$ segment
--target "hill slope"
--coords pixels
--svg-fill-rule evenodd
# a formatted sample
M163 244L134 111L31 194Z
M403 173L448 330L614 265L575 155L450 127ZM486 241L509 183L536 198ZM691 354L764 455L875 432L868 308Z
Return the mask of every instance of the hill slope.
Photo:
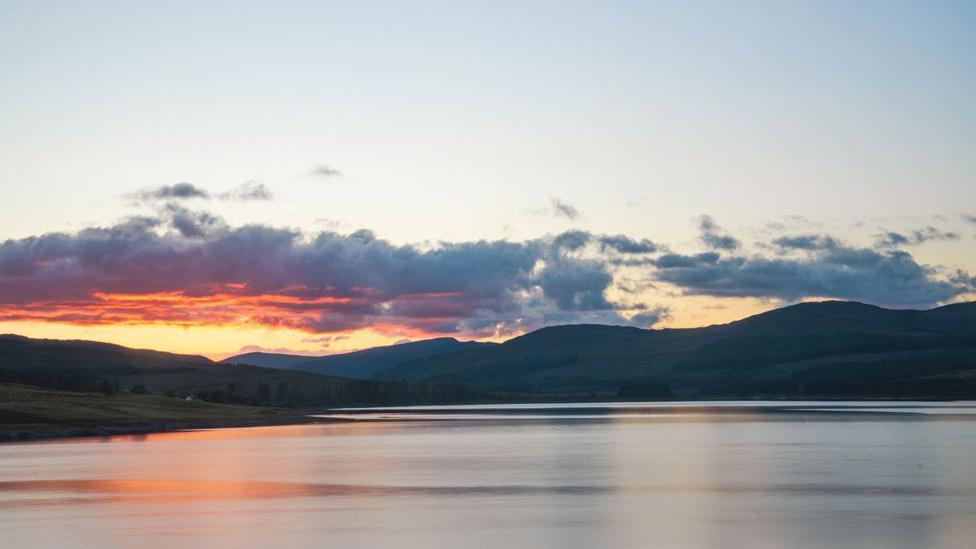
M319 357L278 353L260 352L249 352L229 357L218 362L222 364L235 364L255 366L264 368L281 369L291 369L290 366L311 360Z
M464 401L473 397L473 392L457 387L441 387L392 382L336 378L312 373L269 369L250 366L232 366L215 363L204 357L132 349L98 342L32 339L3 334L0 338L0 383L16 383L65 391L114 393L131 391L180 396L191 394L215 402L262 405L377 405L393 403L432 403Z
M271 353L250 353L230 357L220 362L226 364L240 364L293 370L358 379L369 379L377 372L411 360L441 356L466 350L490 347L495 344L470 341L462 342L455 339L445 337L367 349L349 353L316 357Z
M623 397L712 396L885 396L976 397L976 303L955 304L926 311L890 310L849 301L798 304L727 324L693 329L647 330L615 326L579 325L546 328L489 348L480 348L444 356L415 360L377 372L373 378L463 384L486 390L559 394L578 393L615 394Z

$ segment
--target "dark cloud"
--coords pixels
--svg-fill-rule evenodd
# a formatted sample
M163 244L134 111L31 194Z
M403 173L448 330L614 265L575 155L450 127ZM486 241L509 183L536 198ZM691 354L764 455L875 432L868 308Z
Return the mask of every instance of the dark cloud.
M182 182L177 184L142 190L126 195L132 202L139 204L148 204L162 202L171 202L195 199L201 199L208 200L213 196L206 190L190 183ZM246 182L234 189L216 195L217 198L223 201L240 201L271 200L273 196L270 190L262 183L252 180Z
M116 320L131 313L143 321L158 317L220 322L247 317L248 322L326 332L388 324L423 331L476 331L513 323L518 319L544 323L546 314L561 311L607 311L608 316L619 316L604 294L614 281L606 261L577 257L572 253L594 238L582 231L522 242L490 241L443 243L432 249L393 244L364 229L347 235L325 231L309 237L294 231L258 225L231 228L217 216L171 203L161 208L158 218L136 217L109 227L87 229L74 234L54 233L0 243L0 306L35 304L34 313L69 314L78 321ZM163 312L103 302L99 295L168 295L174 293L187 297L185 301L162 297L138 300L142 308L156 299Z
M852 248L827 235L798 235L774 240L780 251L801 250L803 254L781 253L772 257L712 251L689 255L667 252L650 241L576 230L521 242L479 240L420 246L392 243L365 229L346 234L328 230L312 234L261 225L231 226L211 212L191 210L180 203L164 202L152 216L131 217L113 225L68 233L52 233L0 242L0 320L29 320L86 323L138 323L143 322L253 324L321 332L338 332L367 327L416 338L437 332L503 336L555 323L590 322L647 326L661 320L668 311L615 301L614 295L626 294L630 300L653 282L670 284L687 294L796 300L807 297L850 299L892 306L931 306L972 290L972 275L961 271L948 278L918 263L902 250ZM712 222L706 232L718 234Z
M330 178L342 176L342 173L337 169L329 165L321 164L311 170L308 174L308 176L313 177Z
M605 290L611 285L613 279L605 262L596 260L565 259L553 258L546 266L538 279L545 296L554 300L561 311L581 311L608 310L613 308L604 295Z
M587 231L577 230L569 230L557 235L553 240L555 248L559 250L574 251L581 249L590 243L593 239L593 235Z
M698 267L703 265L714 264L718 262L721 256L717 253L713 252L706 252L692 255L686 255L670 253L661 256L652 263L661 269L672 269Z
M698 223L700 234L699 238L703 244L710 249L717 250L733 250L737 249L741 246L741 242L734 237L726 233L716 224L711 216L704 215L699 218Z
M666 307L656 307L649 309L643 310L629 319L628 323L634 326L644 328L649 328L661 321L671 318L670 308Z
M647 239L643 239L638 241L624 235L603 235L598 240L602 250L613 250L622 254L647 254L657 252L657 247L654 243Z
M209 199L210 195L206 190L186 182L182 182L172 185L167 185L154 188L145 189L126 195L129 199L135 202L150 202L164 200L184 200L198 198L205 199Z
M879 248L897 248L905 246L916 246L928 241L949 240L955 240L959 239L959 234L952 232L945 232L931 226L928 226L921 229L915 230L905 234L892 231L888 231L875 236L875 246Z
M929 269L915 262L909 254L899 251L880 251L837 246L819 250L801 259L793 259L737 256L721 257L716 254L699 254L695 256L667 255L657 259L656 279L676 285L687 294L707 295L725 297L756 297L795 301L805 297L825 297L861 301L893 307L928 307L969 291L964 285L939 278Z
M670 318L670 309L666 307L656 307L654 308L646 308L630 318L625 317L612 310L580 311L571 312L561 311L551 311L539 317L517 325L518 331L535 329L545 326L575 324L595 324L625 326L641 328L648 328L661 321Z
M580 214L579 210L570 204L558 198L551 199L551 210L554 215L558 217L564 217L571 220L575 220L579 218L581 214Z
M251 180L246 182L237 188L221 194L217 197L222 200L229 201L268 201L273 199L273 194L263 183Z
M220 230L226 227L222 219L208 212L202 211L193 211L179 205L170 203L165 205L162 209L164 220L184 238L202 238L215 231Z
M587 231L573 229L563 232L552 239L555 248L566 251L578 251L595 242L600 253L613 252L626 255L637 254L650 254L658 251L658 247L648 239L636 240L624 235L595 235Z
M773 244L784 250L802 250L807 251L833 249L840 246L840 242L836 239L828 235L804 234L800 235L784 236L773 240Z

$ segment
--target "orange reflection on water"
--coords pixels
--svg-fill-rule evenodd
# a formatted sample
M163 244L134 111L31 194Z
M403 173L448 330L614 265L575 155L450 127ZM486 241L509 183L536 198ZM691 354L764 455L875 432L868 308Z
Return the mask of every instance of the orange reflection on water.
M0 507L8 506L15 507L26 504L38 505L75 504L85 501L93 503L105 503L125 501L156 502L282 498L367 495L388 493L390 488L352 485L259 481L238 481L171 479L88 479L84 480L37 480L0 482L0 493L8 492L20 497L35 496L31 499L14 499L1 502ZM41 494L50 494L45 497L36 497Z

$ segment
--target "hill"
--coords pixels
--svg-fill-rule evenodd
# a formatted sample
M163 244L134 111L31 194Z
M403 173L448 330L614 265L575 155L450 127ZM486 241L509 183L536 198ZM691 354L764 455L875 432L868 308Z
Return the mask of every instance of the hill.
M174 354L95 342L34 339L4 334L0 339L0 383L13 383L73 392L97 392L108 394L129 392L182 397L190 395L213 402L258 405L297 406L316 405L327 406L460 402L478 397L473 392L457 386L432 386L397 382L347 379L296 371L278 370L242 365L227 365L216 363L202 356Z
M461 351L494 346L495 344L470 341L463 342L453 338L445 337L367 349L350 353L312 357L284 354L255 352L230 357L220 362L226 364L240 364L293 370L358 379L369 379L378 372L408 361L447 355Z
M728 324L691 329L644 330L635 328L595 325L576 325L545 328L496 346L415 360L375 372L374 379L464 384L484 390L554 394L616 395L624 398L715 397L807 397L814 396L976 398L976 303L954 304L926 311L893 310L852 302L822 302L793 305Z
M231 364L246 365L276 369L292 369L291 366L312 360L320 357L279 353L259 352L248 352L223 359L218 362L222 364Z

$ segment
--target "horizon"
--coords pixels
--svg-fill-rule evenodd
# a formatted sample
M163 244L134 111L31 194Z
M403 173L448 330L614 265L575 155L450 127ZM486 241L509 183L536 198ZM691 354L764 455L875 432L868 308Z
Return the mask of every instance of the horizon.
M92 340L213 357L257 350L322 356L435 336L497 342L550 325L590 323L662 328L697 327L727 322L803 301L853 300L890 308L927 308L976 299L976 155L972 154L976 121L976 64L967 49L976 34L976 6L956 3L791 5L747 3L577 5L500 3L473 9L442 1L405 5L277 4L66 5L1 3L0 65L9 76L0 107L10 129L0 136L0 184L7 195L0 223L0 331L39 337Z
M890 311L908 311L923 312L957 305L976 304L976 301L961 301L923 309L890 309L862 302L838 300L820 300L790 304L720 323L681 328L624 326L619 324L559 324L544 326L531 331L519 334L497 341L489 342L500 344L540 330L572 326L593 326L630 328L650 331L671 330L686 330L710 328L736 323L771 312L808 304L837 303L859 305ZM464 339L449 335L430 338L397 341L392 343L341 351L309 354L287 349L265 349L243 350L239 352L212 356L200 353L176 353L180 354L191 354L205 357L217 363L234 357L255 354L302 356L312 358L320 358L401 345L441 339L449 339L463 343L485 341L474 339ZM12 333L0 333L0 337L10 336L44 340L93 343L116 344L112 342L93 340L83 340L67 338L33 338L27 335ZM154 348L139 348L127 347L135 350L148 351L172 352Z

